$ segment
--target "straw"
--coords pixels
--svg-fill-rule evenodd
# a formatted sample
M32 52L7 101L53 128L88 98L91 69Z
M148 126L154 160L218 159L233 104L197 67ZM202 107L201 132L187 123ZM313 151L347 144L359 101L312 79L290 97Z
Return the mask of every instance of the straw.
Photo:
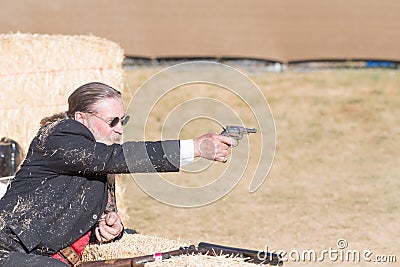
M26 34L17 33L15 34L0 34L0 117L2 124L0 131L0 136L5 136L16 140L26 151L31 139L35 136L42 118L67 109L67 97L75 89L86 82L97 81L106 83L121 91L123 87L123 71L122 67L123 51L116 43L94 36L77 36Z
M125 234L122 239L118 241L100 245L90 245L85 248L82 257L82 261L110 260L113 259L130 258L139 256L150 255L160 252L165 252L178 249L181 247L189 246L191 242L178 240L171 240L154 236L139 234ZM245 258L221 255L205 255L196 254L192 255L184 255L157 262L150 262L145 264L146 267L183 266L232 266L236 267L257 266L257 265L245 262L244 263Z
M119 258L127 258L152 254L156 252L166 251L178 249L179 247L188 245L188 243L186 242L171 240L160 237L146 235L140 234L125 234L122 239L118 240L118 241L100 245L90 245L86 247L82 255L83 261L104 260Z

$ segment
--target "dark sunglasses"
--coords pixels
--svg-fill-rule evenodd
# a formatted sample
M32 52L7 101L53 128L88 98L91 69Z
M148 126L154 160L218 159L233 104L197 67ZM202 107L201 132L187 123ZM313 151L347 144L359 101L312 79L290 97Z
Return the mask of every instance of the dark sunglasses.
M129 122L130 116L126 114L121 118L117 117L113 118L113 119L108 121L104 119L93 113L89 113L92 115L98 118L106 123L112 128L116 126L117 126L118 123L121 122L121 125L124 126Z

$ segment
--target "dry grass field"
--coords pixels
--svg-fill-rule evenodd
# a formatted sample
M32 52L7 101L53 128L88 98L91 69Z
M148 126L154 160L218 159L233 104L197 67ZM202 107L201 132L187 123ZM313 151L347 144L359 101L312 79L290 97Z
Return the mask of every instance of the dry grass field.
M395 70L343 70L297 71L289 70L281 73L247 71L245 67L238 69L245 73L257 84L268 101L276 123L276 155L269 176L259 190L252 194L248 193L249 178L256 165L254 158L258 155L250 156L249 165L242 180L230 193L218 201L198 208L176 208L157 201L142 192L130 176L123 177L124 199L119 200L127 214L124 224L143 233L171 239L181 239L196 244L201 241L260 250L283 250L287 252L285 266L396 266L396 263L366 263L362 258L359 263L335 261L335 255L326 254L322 262L294 262L295 250L300 252L316 250L317 257L325 250L338 250L343 252L356 249L362 253L367 250L373 252L367 255L373 261L380 255L396 255L397 262L400 262L400 74ZM234 108L246 123L251 126L255 119L248 114L248 107L242 105L231 95L226 95L215 88L199 87L166 97L160 101L149 119L150 132L155 135L148 138L157 138L166 115L172 108L184 100L205 95L211 98L222 99ZM197 174L184 173L168 174L165 178L180 185L197 186L210 182L217 172L236 167L225 164L214 163L202 172ZM126 68L126 104L142 82L163 68L157 67ZM185 125L180 135L182 138L192 137L211 131L221 131L217 124L202 119ZM250 146L258 147L260 138L255 135L249 137ZM346 239L348 247L342 250L338 249L337 239ZM135 114L131 123L142 114ZM177 127L183 127L183 122L178 122ZM232 155L241 157L240 153Z

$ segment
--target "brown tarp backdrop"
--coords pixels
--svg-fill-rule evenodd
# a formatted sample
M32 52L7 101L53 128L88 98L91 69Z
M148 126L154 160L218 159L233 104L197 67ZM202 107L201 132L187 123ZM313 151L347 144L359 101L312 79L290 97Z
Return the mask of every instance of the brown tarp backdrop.
M287 63L306 60L383 60L400 61L400 0L240 0L236 1L220 0L167 0L45 0L0 0L0 33L22 32L56 34L93 34L120 43L127 56L150 58L191 57L255 58Z

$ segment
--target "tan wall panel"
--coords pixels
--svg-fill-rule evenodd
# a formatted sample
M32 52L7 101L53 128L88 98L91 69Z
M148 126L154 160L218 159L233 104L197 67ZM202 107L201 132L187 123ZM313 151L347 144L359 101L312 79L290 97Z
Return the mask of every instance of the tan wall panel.
M0 0L0 32L6 33L12 31L39 33L86 34L91 33L118 42L129 56L135 56L155 58L160 57L236 57L255 58L284 61L327 59L361 59L400 60L400 35L397 31L400 27L400 1L394 0L275 0L233 1L221 0L217 1L205 0L201 1L155 0L140 1L136 0L20 0L10 1Z

